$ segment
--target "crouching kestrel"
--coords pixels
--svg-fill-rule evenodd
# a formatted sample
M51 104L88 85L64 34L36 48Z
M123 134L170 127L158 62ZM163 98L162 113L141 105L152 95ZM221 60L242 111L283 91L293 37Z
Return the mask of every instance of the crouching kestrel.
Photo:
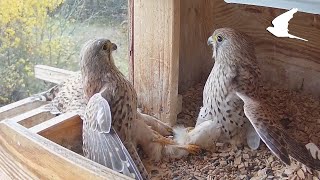
M124 174L139 179L148 179L150 178L137 152L137 145L141 146L143 151L152 159L157 161L163 156L174 157L181 152L185 153L186 151L192 153L197 152L199 148L193 145L178 145L172 140L163 136L171 133L172 129L157 119L148 115L138 112L137 107L137 95L133 86L116 67L111 53L118 48L115 44L106 39L95 39L87 42L83 47L80 54L80 63L81 73L76 73L71 77L61 84L51 89L42 95L53 98L52 103L49 105L50 111L56 113L72 111L76 111L83 120L83 149L84 155L90 159Z
M203 106L199 114L196 127L186 134L190 134L194 131L203 132L197 128L203 123L207 121L215 121L216 125L213 126L211 135L213 134L215 138L207 138L214 142L220 140L221 141L236 139L236 143L240 139L246 139L249 146L254 149L258 147L260 138L274 154L286 164L290 164L290 156L311 168L316 170L320 170L320 158L319 154L320 140L320 101L314 98L296 93L291 91L279 89L265 85L261 82L260 71L254 50L254 45L250 37L243 33L229 28L222 28L214 31L213 35L209 37L208 44L213 46L213 56L215 63L206 83L203 94ZM176 130L176 138L181 144L190 142L190 137ZM204 137L200 136L193 136L192 142L201 146ZM217 131L221 126L221 133Z

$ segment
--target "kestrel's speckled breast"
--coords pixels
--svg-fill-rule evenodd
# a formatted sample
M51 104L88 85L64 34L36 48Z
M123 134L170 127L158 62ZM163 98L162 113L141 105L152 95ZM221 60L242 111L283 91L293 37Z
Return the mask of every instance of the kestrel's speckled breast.
M212 116L212 120L217 121L222 124L222 131L226 138L229 139L236 135L239 131L244 125L247 120L244 114L243 109L243 103L235 93L231 87L230 88L230 83L234 76L231 72L227 67L223 67L218 64L216 64L212 70L208 78L204 88L203 99L203 107L207 107L207 114Z

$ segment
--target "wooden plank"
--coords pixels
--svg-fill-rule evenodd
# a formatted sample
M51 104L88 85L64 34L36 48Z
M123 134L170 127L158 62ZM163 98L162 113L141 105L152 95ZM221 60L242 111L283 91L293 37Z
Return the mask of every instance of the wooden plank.
M47 102L35 100L35 98L31 97L29 97L13 103L12 103L2 107L0 107L0 121L13 117L19 114L24 113L47 103Z
M184 0L184 3L181 4L181 20L180 43L179 82L179 93L183 93L184 91L202 81L206 80L211 69L213 65L212 54L211 48L207 46L207 39L214 29L213 23L214 17L219 15L214 13L215 6L218 2L214 0L206 0L208 1L200 0L195 1L191 0Z
M128 67L129 73L129 81L134 84L134 54L133 56L134 48L134 0L128 0L128 6L129 24L129 59L129 69Z
M54 142L75 152L79 154L82 154L82 121L78 115L74 113L67 113L58 116L46 121L39 124L29 129L31 132L40 134L42 136Z
M29 130L18 124L10 121L0 123L0 171L4 173L12 179L86 179L129 179L131 179L123 175L87 159L80 155L58 145L40 136L29 131Z
M43 106L40 107L18 115L12 118L4 120L4 122L8 122L7 121L18 123L27 128L29 128L38 124L54 117L56 116L52 114L49 111L45 110Z
M309 40L308 42L286 38L278 38L266 31L266 28L271 25L271 21L276 17L287 10L280 9L234 4L227 4L222 0L200 0L196 1L190 0L186 0L181 5L181 22L180 47L180 67L179 90L183 91L201 81L206 79L211 69L213 62L211 58L212 50L206 44L208 38L216 28L229 27L237 29L245 32L252 36L255 43L257 57L262 66L263 79L291 89L297 89L301 85L304 78L304 87L303 91L320 97L320 78L315 78L320 76L320 16L316 15L299 12L295 14L289 25L290 33Z
M51 129L60 128L65 125L63 124L70 120L71 121L75 120L73 119L77 119L81 118L76 114L77 113L71 112L69 113L62 114L53 118L36 125L28 129L32 132L35 133L40 134L44 132L50 131Z
M62 69L52 67L44 65L36 65L34 69L35 71L35 77L42 80L58 84L65 80L67 77L75 73L75 72Z
M5 180L6 179L40 179L33 174L34 173L29 173L28 170L25 170L22 162L16 160L11 154L11 153L6 150L3 146L0 146L0 171L2 174L0 177L3 176Z
M154 115L161 120L170 124L175 124L178 106L178 101L179 51L180 17L180 0L167 0L163 1L155 0L138 0L134 2L134 49L133 53L134 59L134 85L138 95L138 100L144 112Z

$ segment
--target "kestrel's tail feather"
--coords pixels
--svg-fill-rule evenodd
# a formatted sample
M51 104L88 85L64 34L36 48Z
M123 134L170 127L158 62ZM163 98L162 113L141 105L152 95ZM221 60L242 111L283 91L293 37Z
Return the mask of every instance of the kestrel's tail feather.
M290 155L298 161L306 165L307 166L312 168L316 170L320 170L320 159L316 158L314 158L309 150L306 145L304 145L298 142L294 139L289 136L288 135L286 141L288 145L288 150Z
M144 180L148 180L151 179L151 178L143 164L134 145L130 142L131 143L125 143L125 145L128 151L136 165L140 172L142 177Z
M260 98L254 99L243 93L236 92L237 94L244 102L244 110L245 114L261 138L272 152L286 164L290 165L291 161L290 160L289 155L298 161L315 170L320 170L320 160L313 157L309 150L307 147L286 133L286 131L283 127L276 124L276 122L280 119L278 115L274 113L274 110L267 104L262 104L264 103L258 99Z

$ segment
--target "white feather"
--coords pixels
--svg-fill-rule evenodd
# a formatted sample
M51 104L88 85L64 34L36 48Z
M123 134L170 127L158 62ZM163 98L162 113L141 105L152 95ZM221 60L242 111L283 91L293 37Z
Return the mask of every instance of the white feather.
M208 120L196 126L195 128L188 132L189 131L185 128L180 127L174 128L174 140L179 144L192 144L197 145L204 149L210 150L214 150L215 146L215 144L217 141L221 134L221 125L219 124L215 121Z
M206 107L202 107L201 106L200 111L197 118L196 125L197 126L202 123L208 120L212 120L212 115L209 115L209 111L212 109Z
M306 146L306 147L310 152L311 154L314 159L319 159L320 161L320 149L313 143L308 143Z

